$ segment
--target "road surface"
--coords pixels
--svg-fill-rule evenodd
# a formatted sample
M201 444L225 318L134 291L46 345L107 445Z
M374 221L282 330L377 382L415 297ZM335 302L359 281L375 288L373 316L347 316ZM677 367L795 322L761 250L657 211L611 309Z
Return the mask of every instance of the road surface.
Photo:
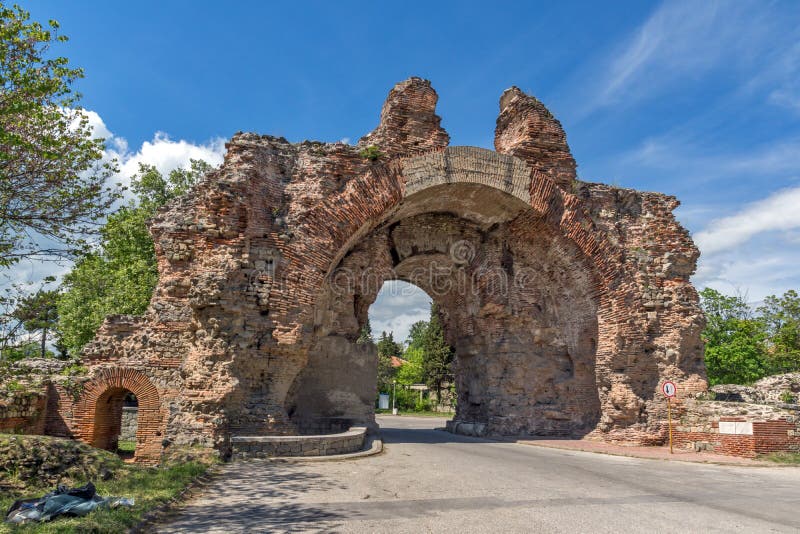
M190 502L170 523L160 527L158 532L317 532L368 533L435 532L470 533L474 532L615 533L800 532L800 468L723 466L630 458L488 441L453 435L433 428L444 425L443 419L380 416L386 451L379 455L356 460L312 463L254 461L230 463L204 494Z

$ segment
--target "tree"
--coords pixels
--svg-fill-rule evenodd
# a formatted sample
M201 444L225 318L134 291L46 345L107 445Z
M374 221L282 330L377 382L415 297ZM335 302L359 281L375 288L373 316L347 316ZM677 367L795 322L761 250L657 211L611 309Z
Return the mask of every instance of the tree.
M417 321L411 325L407 341L408 348L422 347L424 343L424 339L429 325L429 321Z
M424 367L425 353L423 347L407 347L403 354L404 363L397 369L396 378L399 384L407 385L424 383Z
M39 356L43 358L47 356L47 347L48 333L54 333L58 323L57 305L58 292L53 290L41 290L20 300L13 314L22 324L25 330L29 333L41 332Z
M0 173L0 267L7 267L25 258L70 257L85 245L84 238L94 231L98 222L117 198L117 192L104 185L115 169L113 164L102 162L104 143L102 139L93 139L87 115L78 107L80 95L72 91L72 83L84 76L81 69L71 67L67 58L53 56L50 44L67 42L67 37L58 34L58 22L51 20L46 26L30 21L30 14L17 6L9 8L0 4Z
M729 335L719 343L706 346L705 359L709 381L711 385L724 384L749 384L771 373L765 354L764 343L766 336L762 326L757 321L736 319L733 323Z
M375 343L373 338L371 325L368 318L364 325L361 329L358 338L356 342L359 343Z
M444 334L438 306L432 302L430 321L423 338L423 347L424 353L423 372L426 385L436 392L438 400L442 398L441 393L445 385L452 383L454 379L452 367L454 356L454 352L444 339Z
M99 249L85 254L79 259L72 271L64 277L62 294L58 301L59 326L64 344L73 355L93 338L104 318L111 314L141 314L147 309L158 278L154 245L148 230L147 222L157 209L170 200L184 193L211 167L203 161L192 160L189 169L175 169L165 178L154 166L140 165L139 172L131 179L131 189L137 197L109 217L107 222L101 229L101 240Z
M13 284L5 286L0 294L0 360L9 359L17 359L21 357L35 356L42 353L40 349L41 342L31 342L31 335L42 329L46 326L47 332L42 332L45 345L49 334L54 332L53 325L55 319L52 308L47 304L55 296L55 292L46 288L55 281L55 277L49 276L39 282L38 287L35 291L31 289L31 284ZM58 349L60 338L56 337L55 344Z
M782 297L770 296L766 297L762 306L757 309L765 327L768 338L767 345L767 358L772 374L800 371L800 297L795 290L788 290Z
M711 288L706 288L700 294L702 307L706 315L707 325L702 335L706 345L705 359L709 381L711 385L726 383L748 384L770 373L766 357L766 342L767 335L763 321L753 318L749 307L742 296L726 296Z
M396 370L392 364L392 357L397 356L402 353L402 347L394 341L392 332L387 333L383 331L377 343L378 371L378 385L379 391L387 391L391 389L392 383L395 378Z

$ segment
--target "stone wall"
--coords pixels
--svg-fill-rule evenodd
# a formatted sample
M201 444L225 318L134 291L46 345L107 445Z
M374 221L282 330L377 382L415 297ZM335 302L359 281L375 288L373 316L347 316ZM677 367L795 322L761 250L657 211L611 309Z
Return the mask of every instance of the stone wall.
M0 432L32 434L43 434L45 429L45 417L47 401L46 396L43 392L21 392L19 393L10 393L0 397Z
M513 87L501 97L493 151L471 147L452 147L435 109L438 97L429 82L413 77L390 90L377 127L355 146L339 143L290 143L283 138L239 133L229 141L223 167L208 174L192 191L163 208L151 222L160 280L144 317L109 316L83 355L89 370L84 392L75 402L62 397L57 411L72 434L88 441L102 441L100 400L131 390L140 401L137 459L152 461L167 443L210 445L227 452L235 436L294 435L338 420L374 428L376 347L355 341L383 281L401 279L417 284L439 302L446 337L456 350L457 421L490 434L587 435L640 442L659 438L665 412L657 394L660 382L669 377L686 393L706 389L700 332L704 326L696 292L689 282L699 251L671 213L679 203L672 197L579 181L563 128L539 101ZM381 155L373 160L360 154L366 147L376 147Z
M119 440L124 441L134 441L136 438L137 426L138 408L136 407L123 406L121 416L121 427Z
M232 455L233 459L282 457L323 456L347 454L357 452L363 449L365 443L366 427L355 427L341 433L322 435L285 436L256 436L252 437L238 436L232 438Z

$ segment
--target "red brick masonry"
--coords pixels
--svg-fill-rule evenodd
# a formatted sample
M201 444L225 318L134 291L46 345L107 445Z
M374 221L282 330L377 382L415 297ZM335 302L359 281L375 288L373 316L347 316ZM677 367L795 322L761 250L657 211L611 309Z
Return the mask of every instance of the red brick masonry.
M680 447L712 450L716 453L749 458L753 458L759 455L773 452L788 451L800 452L800 428L797 423L784 420L772 420L768 421L752 421L752 434L729 434L719 433L719 422L711 423L705 427L676 427L673 433L674 446ZM720 422L747 422L745 418L721 418Z

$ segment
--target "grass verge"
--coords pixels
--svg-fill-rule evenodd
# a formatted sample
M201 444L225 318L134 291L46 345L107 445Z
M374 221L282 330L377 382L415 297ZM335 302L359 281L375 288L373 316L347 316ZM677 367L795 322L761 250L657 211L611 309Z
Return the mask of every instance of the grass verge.
M91 480L96 486L98 494L104 497L131 497L135 499L135 506L112 509L98 509L83 517L75 518L60 517L50 522L15 526L4 523L0 524L0 533L121 533L140 523L144 515L179 496L183 490L200 476L204 474L215 461L212 456L201 451L189 451L177 455L163 467L146 467L134 464L121 465L109 480L95 478ZM0 493L0 507L4 515L15 499L39 497L54 488L53 484L46 485L29 480L24 484L16 484L4 487ZM82 478L72 478L69 485L76 486L89 481Z
M793 465L800 465L800 453L786 452L774 452L776 453L771 453L760 456L759 459L765 460L780 464Z
M398 411L399 415L415 416L424 417L432 417L451 418L455 415L454 412L446 412L424 411ZM391 415L391 410L376 410L376 415Z

